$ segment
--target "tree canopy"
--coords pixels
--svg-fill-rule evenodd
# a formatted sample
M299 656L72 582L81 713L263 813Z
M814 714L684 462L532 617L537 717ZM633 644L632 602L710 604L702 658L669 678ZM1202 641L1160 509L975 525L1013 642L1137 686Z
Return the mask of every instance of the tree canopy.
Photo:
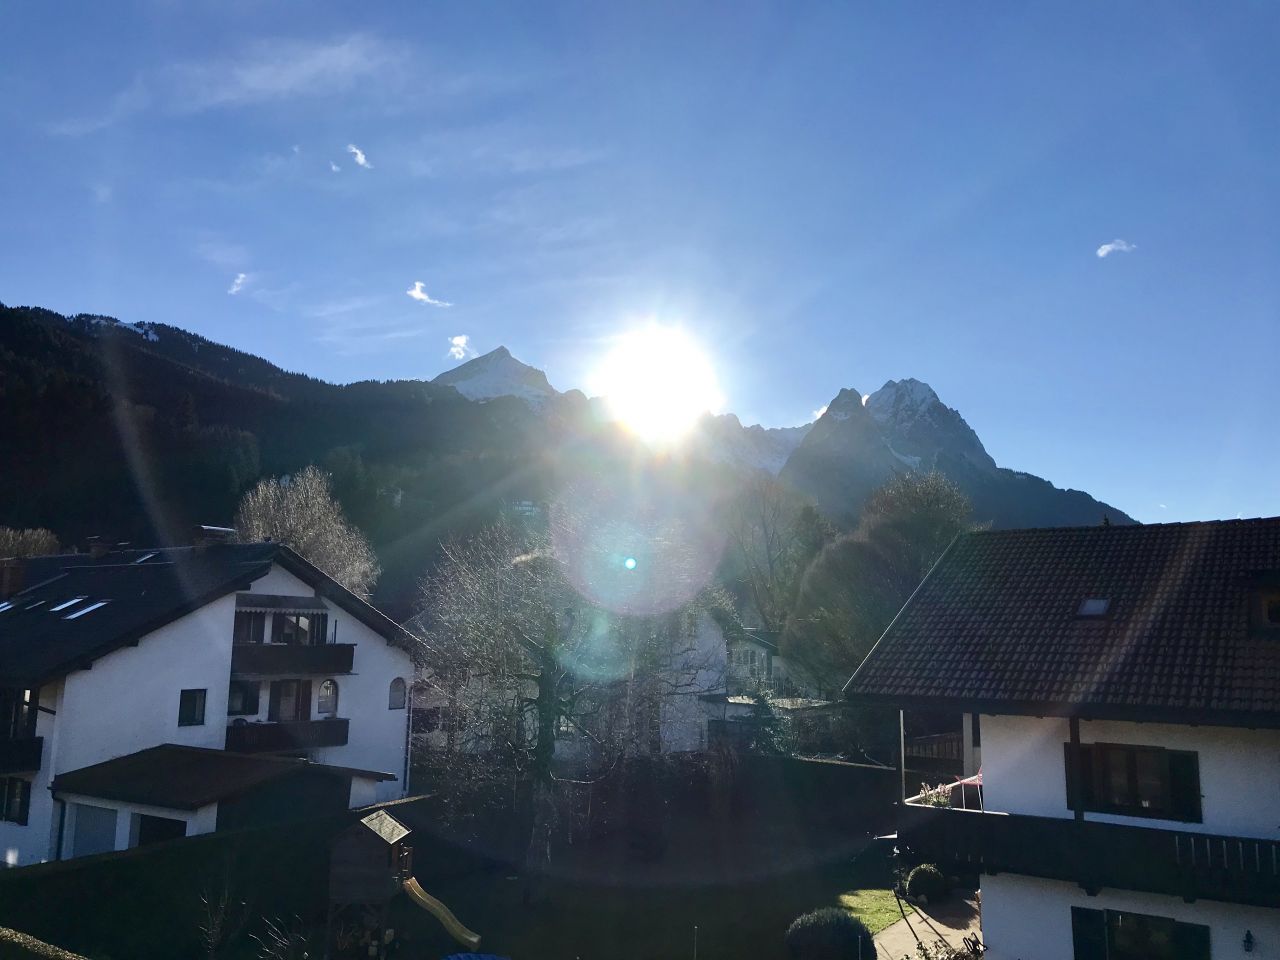
M380 573L380 567L370 544L362 532L347 520L333 494L330 475L314 466L308 466L291 477L264 479L244 495L236 513L235 523L239 536L246 541L271 540L288 546L358 596L368 599Z

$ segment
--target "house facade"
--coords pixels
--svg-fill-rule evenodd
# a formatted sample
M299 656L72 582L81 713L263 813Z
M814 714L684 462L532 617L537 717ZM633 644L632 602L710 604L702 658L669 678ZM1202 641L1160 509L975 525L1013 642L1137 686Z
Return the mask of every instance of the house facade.
M284 546L209 542L193 547L105 552L9 561L3 579L7 595L0 599L0 777L5 795L0 820L0 854L10 866L121 849L143 843L286 816L299 810L342 809L400 796L405 788L412 640L403 630Z
M954 542L845 688L846 696L900 707L964 711L966 764L980 765L980 798L965 790L950 790L951 808L916 798L903 804L898 851L910 862L934 862L981 876L982 938L992 960L1201 960L1241 956L1280 957L1280 518L1228 522L973 533Z

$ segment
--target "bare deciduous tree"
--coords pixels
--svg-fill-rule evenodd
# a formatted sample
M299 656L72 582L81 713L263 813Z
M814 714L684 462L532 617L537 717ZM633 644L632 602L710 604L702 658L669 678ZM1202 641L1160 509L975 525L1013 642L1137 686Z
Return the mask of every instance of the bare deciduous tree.
M329 475L315 466L309 466L287 479L265 478L243 496L234 521L240 538L245 541L271 540L288 546L357 595L368 599L381 571L372 547L361 531L346 519L333 493Z
M664 705L674 698L689 700L721 683L713 651L699 649L697 624L701 606L724 601L706 593L675 611L641 616L616 614L582 598L551 547L552 538L510 522L500 522L465 542L446 543L438 570L422 583L420 618L425 636L424 682L431 685L451 753L449 786L476 789L481 779L492 789L511 789L529 827L525 867L535 868L547 860L557 817L556 785L602 776L628 754L658 752ZM468 784L459 781L465 774L476 779Z
M41 528L21 529L0 527L0 558L25 557L56 554L60 548L59 540L51 530Z

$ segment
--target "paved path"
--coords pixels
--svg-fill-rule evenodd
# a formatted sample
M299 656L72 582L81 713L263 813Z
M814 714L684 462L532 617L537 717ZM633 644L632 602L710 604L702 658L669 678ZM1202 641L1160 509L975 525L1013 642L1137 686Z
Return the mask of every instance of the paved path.
M897 921L875 936L879 960L917 960L916 945L921 941L931 945L941 938L956 948L962 947L963 936L980 933L980 917L977 905L974 901L954 896L936 907L916 908L915 912L908 911L906 919Z

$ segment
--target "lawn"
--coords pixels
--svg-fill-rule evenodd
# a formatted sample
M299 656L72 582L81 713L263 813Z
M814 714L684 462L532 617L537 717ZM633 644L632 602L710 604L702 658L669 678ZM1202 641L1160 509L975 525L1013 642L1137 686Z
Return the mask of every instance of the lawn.
M544 882L533 907L522 904L523 883L502 873L470 877L438 885L428 891L444 900L462 921L482 936L481 950L521 960L594 960L600 958L647 960L695 957L699 960L786 957L783 936L790 922L803 912L827 906L843 906L861 918L875 932L900 918L887 876L887 865L880 855L870 855L742 883L629 885L605 885L565 880ZM397 907L397 922L411 957L444 956L451 946L431 917L402 903Z

